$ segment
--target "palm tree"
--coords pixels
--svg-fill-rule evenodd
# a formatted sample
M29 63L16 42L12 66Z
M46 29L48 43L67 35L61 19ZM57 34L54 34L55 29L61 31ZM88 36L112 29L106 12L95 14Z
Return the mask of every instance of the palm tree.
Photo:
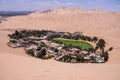
M105 45L106 43L104 39L99 39L98 43L96 45L97 50L99 47L101 50L105 48Z
M96 41L94 42L98 41L98 37L94 36L96 37L93 37L93 41Z

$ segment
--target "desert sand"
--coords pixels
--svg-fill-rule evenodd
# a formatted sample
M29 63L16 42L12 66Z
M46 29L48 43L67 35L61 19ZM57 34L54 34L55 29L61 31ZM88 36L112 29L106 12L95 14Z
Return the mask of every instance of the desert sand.
M22 16L17 16L9 17L5 20L0 23L0 70L0 80L42 80L40 79L47 80L62 80L60 79L67 80L102 80L120 80L120 53L119 55L120 49L120 22L119 24L120 18L120 13L118 12L110 12L99 10L94 10L90 11L82 9L74 8L60 8L56 9L52 9L41 11L36 12L28 15ZM43 60L34 58L27 55L22 48L17 49L13 49L7 46L6 44L9 40L8 36L6 35L14 31L16 29L43 29L61 31L73 32L78 31L82 32L87 35L93 36L97 36L106 40L107 44L106 45L107 48L113 46L113 51L109 53L109 60L107 63L99 64L81 64L83 63L77 64L63 63L52 60Z

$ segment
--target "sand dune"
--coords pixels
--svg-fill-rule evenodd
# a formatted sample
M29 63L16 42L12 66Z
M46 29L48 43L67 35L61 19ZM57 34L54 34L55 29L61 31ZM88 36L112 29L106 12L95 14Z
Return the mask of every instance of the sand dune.
M0 68L0 80L41 80L39 79L49 80L53 79L54 80L59 80L63 79L64 80L81 80L79 79L85 80L89 80L87 79L93 80L97 79L98 80L104 79L108 80L120 80L119 74L120 70L119 68L120 66L120 53L119 55L120 49L120 22L119 24L120 18L120 13L101 11L103 10L94 10L90 11L76 8L60 8L58 9L50 9L42 11L40 11L24 16L20 16L8 17L7 20L3 21L0 24L0 65L2 65ZM110 57L108 62L104 64L70 64L62 63L51 60L46 61L32 58L27 55L22 48L18 49L13 49L7 46L6 44L9 40L7 36L7 34L12 32L15 31L11 29L44 29L60 31L65 31L72 32L79 31L91 36L97 36L106 40L107 44L107 48L113 46L114 48L112 52L110 52L109 57Z
M28 57L18 56L15 55L2 53L1 55L0 53L0 65L1 63L0 72L0 80L62 80L60 79L65 80L119 80L120 78L119 73L120 75L120 64L87 64L75 64L63 63L52 60L42 60ZM9 69L8 67L9 65Z

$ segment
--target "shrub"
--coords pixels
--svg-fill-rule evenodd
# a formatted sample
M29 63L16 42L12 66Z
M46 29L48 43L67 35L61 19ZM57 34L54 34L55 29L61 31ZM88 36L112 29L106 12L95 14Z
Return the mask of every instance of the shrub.
M29 49L28 51L27 49L27 54L32 55L30 56L34 56L34 50L33 49Z
M113 47L111 47L107 50L112 51L113 49Z
M44 57L46 54L46 49L44 47L41 51L41 53Z
M43 48L40 46L39 46L37 47L37 51L39 51Z
M92 63L96 63L96 60L94 56L93 57L92 55L90 61L91 59Z
M59 38L61 36L58 34L52 34L48 36L47 35L47 40L53 40L53 38Z
M45 47L46 45L44 42L40 42L40 45L41 47Z
M88 52L92 52L92 53L96 51L92 48L90 48L89 47Z
M54 57L55 56L49 54L47 55L42 57L42 59L50 59Z
M73 37L72 35L73 39L78 40L80 39L81 33L80 32L77 32L73 33Z
M10 42L14 43L18 43L17 42L16 40L10 40Z
M91 37L86 36L87 41L92 41Z
M77 52L76 57L77 62L83 62L84 57L78 53Z
M23 37L21 33L20 32L16 30L15 33L11 34L8 34L9 37L13 39L21 39Z
M103 55L105 62L108 61L109 55L108 57L108 52L106 50L106 53L105 51Z
M34 30L30 32L31 36L40 37L41 37L42 33L42 32L38 30Z
M38 43L32 40L28 42L31 44L38 45Z
M38 58L42 58L43 56L41 52L38 52L37 55Z
M38 58L43 58L43 60L46 54L46 49L44 48L40 50L37 55Z
M105 45L105 43L106 43L104 39L99 39L98 43L96 45L96 49L101 48L99 49L104 49Z
M98 41L98 37L94 36L96 37L93 37L93 41L96 41L94 42Z
M16 30L15 33L15 35L19 35L20 34L19 31Z

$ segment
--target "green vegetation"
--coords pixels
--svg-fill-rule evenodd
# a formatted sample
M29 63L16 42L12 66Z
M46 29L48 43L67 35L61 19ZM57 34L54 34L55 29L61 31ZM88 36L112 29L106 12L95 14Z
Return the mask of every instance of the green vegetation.
M30 49L26 51L27 54L33 56L34 56L34 50L32 49Z
M94 42L98 41L98 37L94 36L93 39L93 41L96 41Z
M104 39L99 39L98 43L96 45L96 50L100 48L101 50L105 48L105 45L106 43Z
M105 62L108 61L109 56L107 55L109 55L107 51L106 52L105 51L103 55Z
M107 50L110 51L114 50L113 49L113 47L111 47Z
M8 34L8 38L9 37L12 39L20 39L29 37L33 36L36 37L40 37L44 35L47 35L47 32L49 31L45 30L23 30L19 31L21 30L17 30L12 34Z
M10 42L14 43L18 43L17 42L16 40L10 40Z
M42 57L42 59L50 59L54 57L55 56L49 54L47 55Z
M44 57L46 54L46 49L44 48L40 50L37 55L38 58L44 58Z
M102 63L108 61L109 57L109 51L112 51L113 49L113 47L111 47L106 50L106 41L104 39L100 39L97 37L96 36L92 37L81 34L83 33L77 32L73 33L65 32L59 32L48 30L15 30L15 32L11 34L8 34L8 36L10 39L10 41L6 44L9 46L13 48L23 47L28 55L30 55L38 58L45 59L49 59L53 58L58 61L74 63L80 62L81 63L89 63L87 62L94 63ZM96 44L94 49L94 47L88 42L94 43ZM51 44L52 43L54 44Z
M88 50L92 48L93 50L93 46L91 44L84 41L72 40L64 39L60 38L56 38L52 40L55 42L61 44L63 44L68 47L72 47L77 48L81 50Z

